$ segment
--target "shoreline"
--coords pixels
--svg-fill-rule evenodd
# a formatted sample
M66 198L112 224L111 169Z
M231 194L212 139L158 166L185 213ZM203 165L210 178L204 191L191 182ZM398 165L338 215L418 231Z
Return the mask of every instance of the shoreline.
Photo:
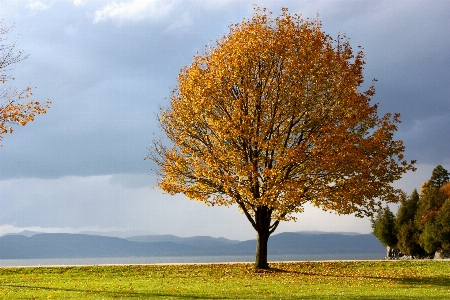
M256 260L254 254L250 255L228 255L224 256L218 255L194 256L158 256L136 257L114 257L56 258L39 258L17 259L0 259L0 267L9 267L18 266L22 267L43 266L69 266L92 265L149 265L192 264L230 263L252 263ZM268 263L275 262L313 261L322 261L357 260L380 260L384 259L384 255L380 253L371 254L363 253L351 253L347 254L296 254L274 255L268 255Z

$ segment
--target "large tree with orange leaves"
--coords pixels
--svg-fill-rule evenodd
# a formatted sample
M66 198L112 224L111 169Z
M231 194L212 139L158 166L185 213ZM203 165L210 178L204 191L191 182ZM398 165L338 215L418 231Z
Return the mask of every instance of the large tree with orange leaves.
M2 88L0 94L0 143L3 138L3 135L7 133L12 133L13 130L12 125L17 124L24 126L29 122L34 120L34 117L39 114L44 114L50 103L49 100L44 104L29 99L32 95L32 89L28 86L23 90L18 90L9 86ZM9 66L26 58L22 51L16 49L16 41L8 44L7 36L11 29L11 27L7 27L4 23L0 21L0 86L6 84L15 78L8 76L7 72ZM21 103L24 99L27 103Z
M400 114L377 117L377 105L370 105L370 100L375 92L373 85L363 92L357 90L363 82L364 55L361 49L355 54L347 39L341 36L334 40L323 32L319 20L303 20L299 15L290 15L285 8L277 18L264 9L256 8L252 18L230 26L230 33L219 39L216 46L207 48L202 55L195 56L190 66L184 67L178 77L178 85L171 94L171 106L160 113L159 121L168 141L156 142L149 155L159 166L159 187L170 194L182 193L191 199L203 202L208 205L237 205L257 232L256 268L268 268L267 257L268 238L276 229L280 222L295 219L295 214L303 211L303 205L308 202L325 210L332 210L339 214L371 215L380 208L383 202L397 202L401 197L401 191L389 185L408 170L414 170L413 164L403 160L404 147L401 141L392 140Z

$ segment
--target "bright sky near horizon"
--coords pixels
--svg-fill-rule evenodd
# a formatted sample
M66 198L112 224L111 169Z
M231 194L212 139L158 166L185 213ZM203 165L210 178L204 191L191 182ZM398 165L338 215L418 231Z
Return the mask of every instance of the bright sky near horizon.
M30 55L26 60L12 66L8 74L16 78L11 84L20 89L28 84L34 88L34 100L53 100L47 114L5 136L0 149L0 235L25 229L52 232L77 232L83 230L137 230L182 236L206 235L240 240L255 238L255 233L250 224L237 208L207 207L180 196L163 195L156 187L151 161L144 161L151 141L160 134L156 118L159 107L168 105L168 97L181 67L190 63L192 57L228 31L228 25L252 16L254 2L278 15L282 6L306 18L314 18L318 13L325 32L336 38L338 32L346 33L354 49L360 44L366 55L365 78L367 87L373 78L378 79L374 101L379 104L379 114L400 112L403 120L394 138L405 140L407 160L416 159L418 171L407 174L395 185L410 193L431 176L432 169L439 164L450 171L450 1L405 1L391 0L369 1L282 0L276 1L208 0L94 0L2 0L0 4L0 17L6 25L14 25L14 30L8 36L10 42L18 38L18 48ZM276 232L305 230L371 232L370 221L350 216L337 216L308 206L297 222L283 223Z

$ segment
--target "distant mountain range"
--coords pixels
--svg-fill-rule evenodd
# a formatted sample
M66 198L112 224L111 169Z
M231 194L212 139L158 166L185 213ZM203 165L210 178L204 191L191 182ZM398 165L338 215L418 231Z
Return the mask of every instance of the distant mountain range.
M256 240L241 241L231 240L223 238L215 238L207 236L200 236L184 238L171 235L156 235L136 236L125 238L83 234L53 233L32 233L28 232L24 234L6 235L0 237L0 259L63 258L129 257L172 256L202 256L225 255L255 255ZM286 232L271 236L269 240L268 251L270 255L299 254L377 254L384 255L386 250L372 234L356 234L305 232Z

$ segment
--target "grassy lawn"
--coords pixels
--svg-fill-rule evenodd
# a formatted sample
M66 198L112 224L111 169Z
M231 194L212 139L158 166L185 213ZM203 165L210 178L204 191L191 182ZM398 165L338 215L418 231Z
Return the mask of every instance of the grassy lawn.
M250 264L160 265L100 266L0 268L0 299L119 299L123 298L196 299L428 299L450 299L450 261L373 261L371 262L318 262L276 263L270 264L272 269L268 271L254 270Z

